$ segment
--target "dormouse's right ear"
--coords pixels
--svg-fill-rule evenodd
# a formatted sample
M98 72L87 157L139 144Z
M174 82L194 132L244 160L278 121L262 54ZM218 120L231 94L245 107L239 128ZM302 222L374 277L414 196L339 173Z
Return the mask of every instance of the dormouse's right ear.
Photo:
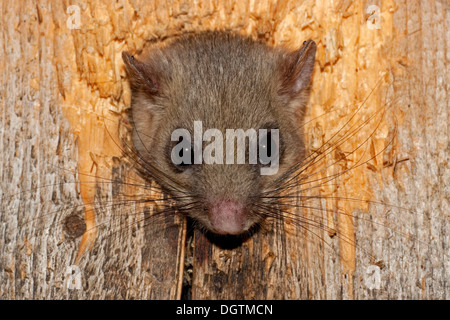
M141 90L145 93L150 95L154 95L158 93L160 89L160 85L156 75L156 71L150 65L145 63L138 60L132 55L125 51L122 52L122 56L130 82L132 88L136 90Z

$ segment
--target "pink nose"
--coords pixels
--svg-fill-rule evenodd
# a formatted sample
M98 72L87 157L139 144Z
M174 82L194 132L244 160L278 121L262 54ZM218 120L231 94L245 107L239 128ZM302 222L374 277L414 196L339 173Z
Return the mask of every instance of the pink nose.
M236 235L241 233L244 231L245 223L245 206L233 200L220 200L212 204L209 212L211 225L216 233L225 235L227 234Z

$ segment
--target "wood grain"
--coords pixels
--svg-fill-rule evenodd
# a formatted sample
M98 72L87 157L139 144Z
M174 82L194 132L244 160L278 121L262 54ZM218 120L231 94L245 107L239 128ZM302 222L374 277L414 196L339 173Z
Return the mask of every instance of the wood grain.
M0 6L0 178L0 298L19 299L259 299L449 299L450 291L449 165L449 104L450 14L448 1L431 0L325 1L138 1L28 1L4 0ZM148 41L156 41L176 34L208 29L234 30L275 44L297 49L305 39L314 39L318 46L312 91L304 129L309 152L318 157L292 189L294 207L281 207L299 220L268 221L266 227L236 249L224 249L212 244L201 232L189 230L183 217L173 214L157 215L167 204L157 186L142 179L133 169L133 160L124 154L130 142L126 111L131 99L120 52L141 50ZM80 24L74 29L72 24L76 10L80 11ZM373 9L379 8L380 16L373 15Z

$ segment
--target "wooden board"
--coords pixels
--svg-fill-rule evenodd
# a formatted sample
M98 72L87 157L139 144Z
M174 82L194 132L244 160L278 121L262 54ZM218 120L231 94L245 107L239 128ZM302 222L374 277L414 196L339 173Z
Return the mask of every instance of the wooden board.
M0 67L0 149L0 297L19 299L175 299L182 298L215 299L446 299L450 297L449 220L449 80L450 14L448 1L273 1L106 1L5 1L0 6ZM309 152L315 157L313 163L289 191L291 198L283 208L291 218L267 223L266 228L235 249L224 249L210 243L200 232L190 229L183 217L174 214L156 185L144 181L133 169L133 160L124 154L130 143L126 112L131 99L120 52L141 50L147 41L156 41L181 33L210 29L229 29L264 40L270 44L297 48L309 37L318 44L312 91L304 129ZM157 209L166 209L168 214L156 215Z

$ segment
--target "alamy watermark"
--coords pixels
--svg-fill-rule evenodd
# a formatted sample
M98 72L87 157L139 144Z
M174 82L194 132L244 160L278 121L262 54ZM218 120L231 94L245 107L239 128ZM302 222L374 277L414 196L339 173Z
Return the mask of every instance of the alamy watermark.
M366 14L369 15L367 21L367 27L371 30L377 29L381 29L381 10L379 6L375 5L369 5L366 10Z
M71 5L68 7L66 12L70 15L66 22L67 27L72 30L75 29L80 29L81 25L81 16L80 11L81 13L80 7L76 5Z
M82 281L80 268L76 265L72 265L67 268L65 273L64 276L64 287L70 290L80 290L82 286Z
M242 129L226 129L225 136L225 144L223 134L220 130L212 128L203 132L203 125L201 121L194 121L194 137L192 140L191 133L186 129L180 128L173 131L171 137L171 141L178 142L173 148L171 154L171 160L175 165L208 164L246 164L246 155L248 155L248 164L262 164L260 171L261 175L273 175L278 172L279 164L279 129L249 129L245 131ZM208 143L203 150L203 142L210 142ZM248 153L246 147L248 140ZM224 143L225 145L225 154L224 151Z
M371 265L367 267L366 272L367 276L365 278L365 283L366 287L370 290L379 290L381 286L381 269L379 266L375 265Z

